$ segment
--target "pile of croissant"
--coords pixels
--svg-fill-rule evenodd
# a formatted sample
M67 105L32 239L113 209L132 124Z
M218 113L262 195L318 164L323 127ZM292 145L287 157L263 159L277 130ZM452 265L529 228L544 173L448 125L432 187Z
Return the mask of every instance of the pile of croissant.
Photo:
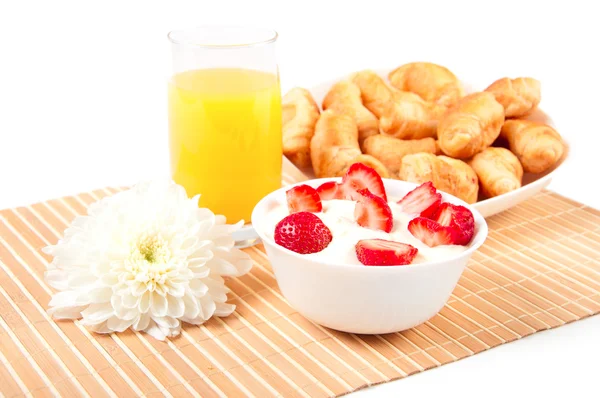
M333 85L323 100L321 110L307 89L293 88L283 98L283 141L284 155L302 170L312 169L317 178L343 176L350 165L359 162L373 168L383 177L419 183L431 181L436 188L460 198L468 203L474 203L480 198L494 197L519 188L522 183L523 173L542 173L552 168L561 158L565 149L560 135L550 126L524 119L536 109L541 99L541 87L539 81L528 77L498 79L483 91L466 95L461 83L453 73L443 66L424 62L404 64L389 73L387 82L375 72L368 70L360 71Z

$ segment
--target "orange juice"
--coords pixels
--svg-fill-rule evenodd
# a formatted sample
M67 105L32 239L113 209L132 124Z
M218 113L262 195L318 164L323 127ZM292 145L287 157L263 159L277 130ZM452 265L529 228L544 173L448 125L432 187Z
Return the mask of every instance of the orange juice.
M226 215L228 224L243 220L249 222L253 207L265 195L281 186L282 140L280 87L277 75L248 69L223 69L192 70L174 75L169 85L170 160L172 176L175 182L183 186L189 196L200 194L200 206L209 208L216 214Z

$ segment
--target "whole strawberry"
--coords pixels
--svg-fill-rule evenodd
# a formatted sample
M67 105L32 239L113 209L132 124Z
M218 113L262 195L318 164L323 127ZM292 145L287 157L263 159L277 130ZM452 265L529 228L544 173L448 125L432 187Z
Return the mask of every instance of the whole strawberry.
M332 240L332 234L328 227L315 214L308 212L298 212L285 217L276 225L274 233L275 242L281 246L297 253L303 254L307 254L319 252L326 248Z

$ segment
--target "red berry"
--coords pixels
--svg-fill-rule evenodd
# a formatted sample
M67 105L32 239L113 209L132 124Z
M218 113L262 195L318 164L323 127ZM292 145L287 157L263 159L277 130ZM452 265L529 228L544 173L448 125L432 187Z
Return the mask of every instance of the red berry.
M411 220L408 225L408 229L414 237L418 239L429 247L434 247L440 245L450 245L454 244L455 238L451 228L440 225L438 222L424 217L418 217Z
M355 247L357 257L360 262L365 265L403 265L410 264L418 252L418 249L410 245L399 242L377 239L368 239L366 240L360 240Z
M294 213L303 211L312 212L318 212L322 211L321 198L315 189L307 185L300 185L292 188L286 192L288 207L290 213Z
M363 189L368 189L373 194L381 198L387 203L387 198L383 182L378 173L372 168L360 163L354 163L349 168L342 180L342 184L344 187L344 192L346 199L353 200L357 200L360 196L357 192Z
M405 195L398 203L401 205L403 212L411 214L418 214L422 217L431 217L437 211L442 199L442 195L438 192L431 182L425 182Z
M454 244L461 245L468 245L475 233L475 222L472 212L466 207L449 203L443 203L431 218L443 226L451 229L454 236Z
M340 185L334 181L329 181L319 186L316 190L321 199L322 200L345 199L343 192Z
M391 209L385 200L380 197L373 194L368 189L358 190L359 197L355 207L354 215L358 224L363 227L377 230L381 230L385 232L391 232L393 225L393 217Z
M306 254L319 252L326 248L332 240L332 234L328 227L315 214L308 212L298 212L285 217L276 225L274 233L275 242L281 246L297 253Z

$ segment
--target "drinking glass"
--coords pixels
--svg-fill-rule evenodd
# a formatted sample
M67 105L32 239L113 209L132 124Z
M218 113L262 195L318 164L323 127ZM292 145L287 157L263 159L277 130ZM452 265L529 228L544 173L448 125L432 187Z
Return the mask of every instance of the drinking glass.
M200 205L226 217L228 223L249 222L252 210L262 197L281 186L282 148L281 96L275 51L276 31L245 27L217 26L169 32L168 37L171 43L173 71L169 84L168 96L170 167L173 180L185 188L189 196L200 194Z

